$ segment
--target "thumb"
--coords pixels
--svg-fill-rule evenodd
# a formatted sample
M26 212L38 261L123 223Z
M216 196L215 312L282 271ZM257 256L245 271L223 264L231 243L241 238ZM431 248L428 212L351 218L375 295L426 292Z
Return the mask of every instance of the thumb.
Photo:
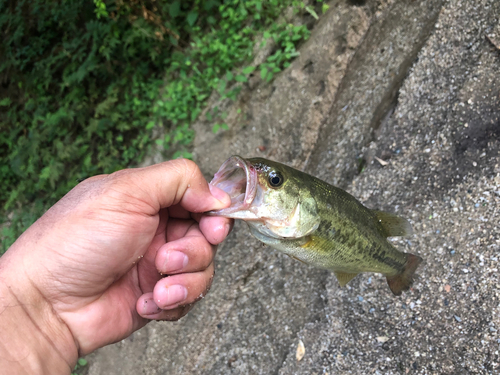
M203 212L212 210L216 210L228 207L231 203L229 195L220 189L209 186L202 174L198 166L192 161L185 159L177 159L143 168L130 170L126 175L125 183L140 187L134 194L138 198L145 201L155 211L150 214L156 214L160 209L179 204L188 211L193 212Z

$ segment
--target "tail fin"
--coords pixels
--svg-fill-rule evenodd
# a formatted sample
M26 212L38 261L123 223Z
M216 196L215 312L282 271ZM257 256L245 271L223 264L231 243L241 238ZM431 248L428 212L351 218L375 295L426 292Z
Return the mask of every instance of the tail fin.
M420 257L412 254L407 253L407 260L404 267L402 272L396 276L387 277L387 281L390 288L394 295L398 296L401 295L402 291L405 291L409 289L413 282L413 276L419 264L424 260Z

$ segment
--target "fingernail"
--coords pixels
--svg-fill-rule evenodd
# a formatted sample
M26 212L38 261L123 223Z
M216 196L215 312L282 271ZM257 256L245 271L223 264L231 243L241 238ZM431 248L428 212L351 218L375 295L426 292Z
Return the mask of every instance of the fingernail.
M144 300L142 312L143 315L151 315L159 313L161 310L155 303L153 299L154 298L148 298Z
M229 195L223 190L214 185L209 184L209 188L212 195L213 196L222 203L226 206L229 206L231 203L231 199Z
M187 266L188 262L188 257L184 253L177 251L169 251L166 255L166 259L162 271L166 273L179 271L183 269Z
M164 309L174 308L178 304L186 299L188 293L186 288L181 285L170 285L172 286L167 286L164 294L160 300L162 305Z

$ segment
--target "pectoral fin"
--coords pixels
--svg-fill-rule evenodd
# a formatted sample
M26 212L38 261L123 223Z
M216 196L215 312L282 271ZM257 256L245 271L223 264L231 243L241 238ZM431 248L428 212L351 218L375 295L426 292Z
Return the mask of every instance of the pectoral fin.
M351 280L356 276L357 276L357 273L346 273L335 271L334 272L341 287L343 287Z
M375 215L378 222L382 228L382 234L386 237L392 237L407 236L412 235L413 231L410 223L405 219L390 213L380 211L372 210Z

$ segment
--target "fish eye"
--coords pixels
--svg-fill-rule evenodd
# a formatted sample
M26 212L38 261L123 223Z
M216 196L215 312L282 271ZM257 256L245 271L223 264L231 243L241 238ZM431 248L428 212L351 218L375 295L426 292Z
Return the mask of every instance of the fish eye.
M278 172L274 171L271 171L269 174L268 178L269 184L273 187L278 187L282 185L284 181L284 179L282 175Z

